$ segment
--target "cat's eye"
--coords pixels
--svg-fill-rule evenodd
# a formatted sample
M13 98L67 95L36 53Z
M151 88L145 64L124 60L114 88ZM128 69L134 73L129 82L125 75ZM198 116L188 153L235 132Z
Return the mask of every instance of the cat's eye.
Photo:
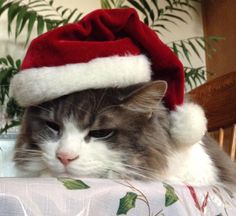
M58 132L58 134L60 130L60 126L56 123L51 121L46 121L46 125L51 129L54 131Z
M91 130L88 135L90 137L97 139L105 139L109 138L114 135L115 131L111 129L102 129L98 130Z

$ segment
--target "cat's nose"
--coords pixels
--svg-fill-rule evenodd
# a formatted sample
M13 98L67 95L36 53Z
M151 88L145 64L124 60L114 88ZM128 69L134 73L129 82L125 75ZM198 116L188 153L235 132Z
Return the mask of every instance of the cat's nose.
M57 153L57 155L56 155L58 159L58 161L59 159L61 163L66 166L67 165L71 162L79 158L79 155L76 155L62 152L61 153Z

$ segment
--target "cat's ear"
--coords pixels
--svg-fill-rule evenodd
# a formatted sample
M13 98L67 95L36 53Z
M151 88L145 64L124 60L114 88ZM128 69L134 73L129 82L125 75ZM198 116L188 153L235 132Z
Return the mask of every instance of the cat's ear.
M162 99L165 95L167 88L167 82L163 81L154 81L143 85L143 86L137 89L130 94L122 100L122 106L126 108L134 111L143 112L148 112L153 111L158 108L158 104Z

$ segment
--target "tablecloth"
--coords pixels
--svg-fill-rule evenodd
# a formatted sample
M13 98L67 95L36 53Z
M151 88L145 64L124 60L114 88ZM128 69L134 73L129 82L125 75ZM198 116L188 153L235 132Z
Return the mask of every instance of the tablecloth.
M64 216L114 216L118 215L137 216L196 216L200 215L215 216L236 216L236 201L235 194L228 190L222 187L194 187L183 184L176 184L161 182L144 182L124 180L94 179L74 179L63 177L58 178L0 178L0 216Z

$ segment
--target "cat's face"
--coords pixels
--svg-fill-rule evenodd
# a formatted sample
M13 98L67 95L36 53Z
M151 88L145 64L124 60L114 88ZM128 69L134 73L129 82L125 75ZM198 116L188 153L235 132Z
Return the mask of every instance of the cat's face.
M167 124L157 120L153 115L159 115L160 119L164 119L165 112L159 103L166 90L166 84L163 82L156 82L151 84L136 86L124 89L112 89L90 90L71 94L49 102L36 106L29 107L26 111L22 125L21 133L18 138L15 156L16 164L23 169L37 172L46 169L54 175L68 175L84 177L111 177L132 176L138 178L142 178L149 175L144 172L152 169L151 164L155 164L154 157L158 157L156 166L164 166L165 162L165 156L162 151L167 149L165 132L162 124ZM151 143L155 137L154 133L160 137L154 142L159 141L158 145Z

